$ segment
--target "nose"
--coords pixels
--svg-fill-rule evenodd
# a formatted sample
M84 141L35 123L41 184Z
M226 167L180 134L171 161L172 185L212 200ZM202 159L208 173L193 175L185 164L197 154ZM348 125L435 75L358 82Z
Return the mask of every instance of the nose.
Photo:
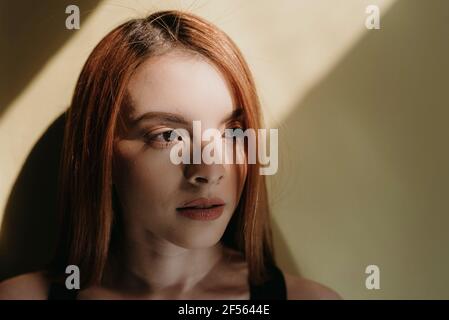
M219 184L224 177L224 168L222 164L206 164L202 163L200 164L192 164L186 165L185 172L185 177L190 184L197 186L202 186Z

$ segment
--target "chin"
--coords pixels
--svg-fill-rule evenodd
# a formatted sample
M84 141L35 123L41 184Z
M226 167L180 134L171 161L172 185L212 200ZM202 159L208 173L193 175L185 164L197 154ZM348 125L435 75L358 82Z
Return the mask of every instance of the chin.
M215 232L216 233L210 232L213 230L207 230L207 232L199 233L198 231L192 234L187 235L186 233L183 237L179 237L179 235L171 242L177 245L186 249L204 249L212 247L216 245L220 240L223 234Z

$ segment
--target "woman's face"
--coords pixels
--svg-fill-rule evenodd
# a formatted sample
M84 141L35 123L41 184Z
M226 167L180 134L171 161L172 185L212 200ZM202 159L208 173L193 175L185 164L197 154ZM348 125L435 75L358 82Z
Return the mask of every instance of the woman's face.
M213 246L219 241L239 201L246 176L246 165L228 164L174 164L170 159L170 150L174 144L184 142L170 140L170 133L175 129L184 128L192 134L192 120L201 121L201 131L211 128L219 129L222 133L227 128L236 128L236 120L223 121L236 109L231 92L222 74L206 59L179 51L172 51L164 55L150 58L138 68L130 80L128 91L131 102L129 108L122 110L127 128L116 138L114 146L114 158L113 181L118 194L124 217L127 232L144 232L144 236L164 241L186 248L201 248ZM218 218L211 220L199 220L190 218L176 210L187 202L200 198L218 198L222 199L225 204L223 212ZM202 142L202 148L210 142ZM244 151L234 149L234 153Z

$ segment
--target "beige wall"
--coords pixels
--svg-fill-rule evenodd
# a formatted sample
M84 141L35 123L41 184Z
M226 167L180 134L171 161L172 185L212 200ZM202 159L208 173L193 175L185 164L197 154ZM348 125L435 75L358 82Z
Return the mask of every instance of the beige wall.
M285 270L302 274L334 288L345 298L449 298L449 217L449 168L448 128L449 110L448 82L449 74L449 2L412 0L280 1L105 1L51 1L30 11L27 0L17 4L1 4L1 42L0 113L0 218L2 224L0 239L0 278L36 268L48 258L48 248L54 241L53 205L51 200L55 193L57 147L60 140L61 120L57 120L69 103L76 79L85 60L95 44L110 30L127 19L165 8L185 9L200 14L226 31L240 46L255 75L268 125L280 129L280 171L269 180L278 257ZM79 4L81 11L81 29L76 31L65 30L65 7L69 4ZM377 4L381 11L381 30L367 30L364 25L367 4ZM365 289L365 267L373 263L380 267L381 290Z

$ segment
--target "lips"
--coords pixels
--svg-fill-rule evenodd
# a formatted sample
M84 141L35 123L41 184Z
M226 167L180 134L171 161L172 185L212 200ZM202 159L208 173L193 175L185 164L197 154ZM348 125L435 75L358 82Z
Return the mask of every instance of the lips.
M220 198L199 198L194 200L186 202L182 207L176 209L181 210L191 208L199 209L210 208L215 207L222 206L226 203Z
M224 209L225 203L222 199L218 198L201 198L186 202L182 207L177 208L178 213L183 216L195 220L213 220L218 218L222 214Z

